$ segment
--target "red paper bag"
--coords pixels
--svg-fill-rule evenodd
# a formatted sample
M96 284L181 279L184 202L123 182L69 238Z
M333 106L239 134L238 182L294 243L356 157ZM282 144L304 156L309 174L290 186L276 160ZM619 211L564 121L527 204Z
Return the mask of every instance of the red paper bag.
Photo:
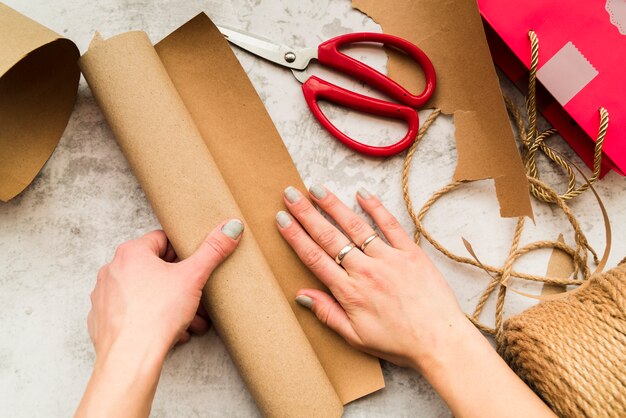
M540 41L538 79L543 87L538 86L538 106L546 118L581 157L589 167L593 167L593 153L599 125L599 107L608 109L610 117L609 127L603 148L603 174L612 169L623 175L626 169L626 0L593 0L584 2L569 0L529 0L522 2L511 2L499 0L478 0L493 58L497 66L524 92L527 88L530 59L530 43L527 32L532 29L536 32Z

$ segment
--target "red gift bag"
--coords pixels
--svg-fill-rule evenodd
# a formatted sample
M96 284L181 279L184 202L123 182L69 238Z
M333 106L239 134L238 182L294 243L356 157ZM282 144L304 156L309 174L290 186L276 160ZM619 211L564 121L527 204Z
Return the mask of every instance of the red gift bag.
M527 89L530 52L529 30L534 30L540 39L539 62L537 77L542 86L538 86L538 106L544 116L581 157L589 167L593 167L593 153L599 125L599 107L607 108L610 116L610 122L603 149L602 175L612 168L623 176L626 171L626 0L593 0L585 2L569 0L527 0L523 2L512 2L500 0L478 0L494 62L523 92Z

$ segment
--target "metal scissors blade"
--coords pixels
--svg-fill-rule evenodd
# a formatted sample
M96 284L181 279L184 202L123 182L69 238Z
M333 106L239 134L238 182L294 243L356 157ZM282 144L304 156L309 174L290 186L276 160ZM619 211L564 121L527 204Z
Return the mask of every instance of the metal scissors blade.
M317 48L309 48L298 50L274 42L241 30L224 26L217 26L220 31L229 42L251 53L270 61L293 70L302 71L307 67L311 59L317 58Z

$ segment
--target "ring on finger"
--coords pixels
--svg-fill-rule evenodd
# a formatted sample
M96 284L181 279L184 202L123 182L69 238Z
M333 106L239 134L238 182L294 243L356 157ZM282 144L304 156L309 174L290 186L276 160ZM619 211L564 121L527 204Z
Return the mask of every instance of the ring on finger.
M354 245L352 242L342 248L339 252L334 259L337 264L341 265L343 260L348 253L356 247L355 243Z
M376 233L374 233L366 239L365 240L360 246L360 250L363 252L364 252L367 246L375 239L379 237L380 236Z

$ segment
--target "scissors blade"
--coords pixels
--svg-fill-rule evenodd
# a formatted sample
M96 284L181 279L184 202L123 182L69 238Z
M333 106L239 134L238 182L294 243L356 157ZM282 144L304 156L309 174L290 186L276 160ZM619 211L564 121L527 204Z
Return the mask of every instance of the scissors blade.
M317 48L309 48L296 50L241 30L224 26L217 26L220 31L229 42L241 48L262 58L293 70L304 70L308 65L310 60L317 58Z

